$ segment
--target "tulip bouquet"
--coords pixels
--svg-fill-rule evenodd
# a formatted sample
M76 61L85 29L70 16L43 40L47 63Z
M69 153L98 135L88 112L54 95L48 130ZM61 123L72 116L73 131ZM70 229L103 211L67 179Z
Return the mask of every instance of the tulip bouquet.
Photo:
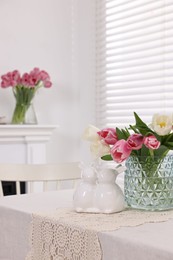
M9 72L8 73L1 76L2 81L1 82L1 87L3 88L12 87L13 93L16 100L16 104L15 109L13 114L12 123L17 124L25 123L25 115L28 109L29 108L37 90L41 87L50 88L52 84L50 80L50 78L49 74L45 71L38 68L34 68L31 72L20 75L20 72L16 70Z
M173 208L173 192L172 194L173 186L173 154L167 152L173 149L173 134L172 129L173 121L172 116L155 114L150 125L145 124L138 115L134 112L135 120L135 124L123 129L116 128L109 128L99 129L91 125L85 130L83 138L91 142L90 148L92 153L97 161L99 162L103 160L109 161L110 160L117 163L122 163L125 161L126 168L124 178L124 190L125 200L128 206L130 207L149 210L163 210Z
M84 139L91 142L90 149L92 154L97 158L101 157L102 160L113 160L118 163L121 163L127 159L131 155L142 158L149 158L153 160L157 157L164 158L169 151L169 150L173 150L173 135L172 130L173 120L172 116L155 114L153 117L152 122L149 126L143 122L139 116L134 112L135 120L135 125L131 125L127 128L122 129L116 128L105 128L101 130L91 125L85 129L84 135Z

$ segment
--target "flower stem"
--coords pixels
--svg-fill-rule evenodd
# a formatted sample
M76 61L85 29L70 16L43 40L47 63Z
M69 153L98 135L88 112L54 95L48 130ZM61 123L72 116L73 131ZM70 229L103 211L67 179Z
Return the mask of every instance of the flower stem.
M19 104L17 102L15 108L12 119L12 124L21 124L25 123L25 119L26 111L27 111L29 107L29 103L28 105L23 104Z

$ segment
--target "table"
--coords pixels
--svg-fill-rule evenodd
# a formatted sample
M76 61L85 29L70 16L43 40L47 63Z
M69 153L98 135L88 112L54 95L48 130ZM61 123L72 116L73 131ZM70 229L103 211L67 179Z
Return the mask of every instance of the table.
M33 194L26 194L18 196L7 196L0 199L0 260L24 260L29 250L29 244L30 228L32 217L32 213L43 210L54 210L55 208L72 207L73 190L64 190L62 191L55 191ZM172 219L165 222L144 224L136 227L123 227L116 231L102 232L98 234L101 245L104 260L173 260L172 231L173 233L173 219Z

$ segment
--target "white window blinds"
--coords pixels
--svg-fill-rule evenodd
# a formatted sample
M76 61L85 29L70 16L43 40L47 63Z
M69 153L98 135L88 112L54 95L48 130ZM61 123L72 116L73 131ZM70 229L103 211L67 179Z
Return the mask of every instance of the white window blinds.
M173 112L173 0L96 0L96 123L99 128L111 126L114 127L123 127L128 125L134 123L133 111L137 112L146 123L150 123L153 113Z

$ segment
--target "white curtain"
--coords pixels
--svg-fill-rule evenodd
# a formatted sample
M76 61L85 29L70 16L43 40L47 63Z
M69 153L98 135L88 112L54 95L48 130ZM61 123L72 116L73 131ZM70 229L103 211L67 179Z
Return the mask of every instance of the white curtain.
M140 117L147 123L151 122L152 115L156 113L173 113L173 0L96 0L96 125L101 128L110 126L115 127L123 127L134 123L133 111L137 112Z

